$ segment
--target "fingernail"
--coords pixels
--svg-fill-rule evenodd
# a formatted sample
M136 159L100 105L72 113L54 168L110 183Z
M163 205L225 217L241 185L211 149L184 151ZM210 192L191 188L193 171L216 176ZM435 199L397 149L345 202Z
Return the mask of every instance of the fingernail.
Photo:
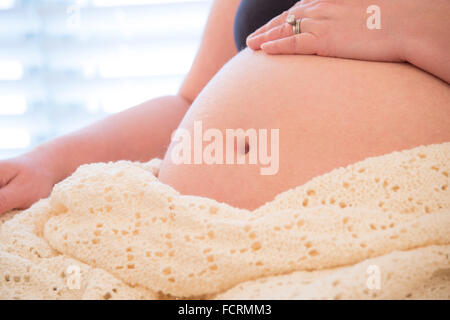
M254 38L252 38L248 37L246 40L246 45L249 47L251 47L254 40Z

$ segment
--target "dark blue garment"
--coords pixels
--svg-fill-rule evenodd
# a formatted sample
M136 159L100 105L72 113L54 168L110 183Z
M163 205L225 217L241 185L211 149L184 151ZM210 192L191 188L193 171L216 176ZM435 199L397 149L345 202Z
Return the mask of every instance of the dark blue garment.
M292 7L292 6L300 0L242 0L237 11L234 22L234 37L236 46L239 52L246 47L246 37L278 15Z

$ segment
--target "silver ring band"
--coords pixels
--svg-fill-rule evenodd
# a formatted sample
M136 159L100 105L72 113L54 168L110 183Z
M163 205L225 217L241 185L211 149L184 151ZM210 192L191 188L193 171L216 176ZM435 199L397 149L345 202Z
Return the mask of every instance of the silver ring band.
M303 19L299 18L301 19L297 19L294 26L293 27L293 31L294 35L300 34L301 32L301 20Z

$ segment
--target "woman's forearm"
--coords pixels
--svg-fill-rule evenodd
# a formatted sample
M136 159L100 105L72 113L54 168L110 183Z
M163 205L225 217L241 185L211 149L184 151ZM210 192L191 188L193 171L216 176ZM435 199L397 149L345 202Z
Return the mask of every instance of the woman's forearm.
M446 45L439 46L437 43L434 47L430 46L426 43L419 43L411 45L411 49L407 56L406 60L410 63L432 74L450 84L450 57L449 59L450 46Z
M450 1L446 0L435 0L431 2L425 2L421 0L402 0L402 6L401 17L396 18L401 27L399 34L405 41L401 41L404 59L410 63L432 74L449 83L450 83L450 43L449 39L450 35L450 22L449 18L450 10Z
M189 107L189 103L180 96L164 96L146 102L117 114L112 115L98 122L83 129L48 142L41 145L31 152L43 156L55 173L55 183L70 175L79 166L87 163L113 161L122 160L145 161L155 157L162 157L170 141L171 134L177 127Z

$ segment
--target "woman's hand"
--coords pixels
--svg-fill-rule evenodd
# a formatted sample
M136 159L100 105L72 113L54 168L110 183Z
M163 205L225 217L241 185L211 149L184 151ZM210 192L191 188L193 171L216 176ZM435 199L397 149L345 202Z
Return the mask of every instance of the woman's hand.
M391 19L400 8L389 2L398 2L387 0L376 0L368 2L361 0L304 0L295 4L291 9L276 17L253 33L247 39L247 45L254 50L260 49L269 54L316 54L322 56L382 61L403 61L401 52L402 45L398 27L402 22ZM294 15L297 19L301 18L301 34L293 35L293 26L285 22L289 15Z
M55 182L54 175L48 161L46 161L44 154L35 152L24 155L16 158L0 161L0 215L13 209L23 209L27 208L40 199L47 197L50 193Z
M346 58L374 61L388 61L395 62L406 61L450 83L450 65L449 61L450 43L449 39L450 25L450 0L435 0L431 2L419 0L304 0L297 3L290 9L260 28L248 37L247 44L251 49L256 50L260 49L269 54L314 54L322 56ZM290 13L301 19L301 33L294 36L292 26L285 22Z

